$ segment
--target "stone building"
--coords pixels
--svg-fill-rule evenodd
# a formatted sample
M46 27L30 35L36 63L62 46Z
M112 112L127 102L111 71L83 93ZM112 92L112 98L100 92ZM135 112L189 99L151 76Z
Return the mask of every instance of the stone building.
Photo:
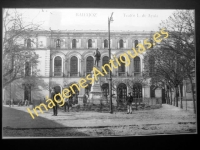
M40 87L41 91L31 92L27 89L23 89L27 92L22 92L23 98L31 100L42 100L48 96L50 87L56 87L60 90L71 85L71 84L76 83L82 78L86 77L86 75L91 73L93 66L94 62L94 58L93 53L98 48L101 54L100 67L105 64L109 62L108 43L108 31L87 31L83 30L59 31L50 31L38 31L32 36L22 41L29 49L36 52L39 56L39 62L38 67L39 71L38 75L46 84L47 82L47 87ZM142 43L145 38L151 39L154 32L124 31L111 31L110 45L111 49L112 56L114 55L118 57L123 53L136 47L137 43ZM130 57L130 65L127 66L123 65L117 69L113 69L112 75L114 80L116 79L120 80L121 79L134 78L140 75L143 70L144 66L144 56L140 54L132 60ZM154 90L151 88L148 80L146 85L140 84L139 97L142 98L148 98L152 97L161 98L162 96L162 89L158 88ZM121 92L121 98L125 100L127 93L131 91L131 92L135 93L134 88L130 89L123 81L116 85L116 91L113 91L118 97ZM100 82L102 90L104 96L109 96L109 81L107 80L108 76L103 76L105 77L101 77L101 82ZM81 88L81 91L76 90L76 95L73 95L78 99L82 97L84 93L89 93L91 86L86 87L88 88Z

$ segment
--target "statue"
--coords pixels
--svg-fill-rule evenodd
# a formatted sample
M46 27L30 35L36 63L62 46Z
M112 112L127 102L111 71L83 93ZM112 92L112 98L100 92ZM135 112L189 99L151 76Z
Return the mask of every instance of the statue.
M97 48L95 53L94 51L95 60L95 64L98 68L98 63L100 60L101 55L99 51L98 52L98 48Z

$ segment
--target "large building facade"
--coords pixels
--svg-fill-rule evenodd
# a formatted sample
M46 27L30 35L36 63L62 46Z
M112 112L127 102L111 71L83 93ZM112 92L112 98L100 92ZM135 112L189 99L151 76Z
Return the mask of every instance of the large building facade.
M39 70L38 74L38 78L42 79L47 85L46 87L38 87L41 89L38 91L32 91L25 89L22 91L23 99L36 100L42 100L49 96L49 89L52 87L57 87L60 91L64 88L69 86L74 83L78 83L80 79L91 73L94 63L94 51L98 48L101 54L101 58L99 64L100 67L109 62L109 57L108 44L109 44L107 31L80 31L75 30L71 31L39 31L21 42L24 42L24 46L28 48L29 50L34 51L39 55L39 63L37 67ZM136 93L136 89L128 87L123 81L123 79L133 79L141 75L144 68L144 57L142 53L136 57L134 59L130 58L130 65L126 66L122 64L121 66L116 69L113 69L112 74L112 78L120 81L116 86L116 90L113 92L124 101L128 93L129 92L133 92L133 96L138 96ZM114 56L118 58L121 54L136 47L138 43L142 43L146 39L151 39L153 34L152 32L148 32L116 31L111 31L110 44L112 58ZM149 80L147 80L145 85L138 83L140 88L138 92L140 98L149 98L153 97L158 98L162 98L163 94L163 90L161 88L153 89L149 83ZM104 96L107 97L109 94L109 83L108 76L105 76L100 79L101 88ZM76 90L76 94L74 96L78 99L82 97L86 92L88 95L91 89L91 84L87 88L80 88L80 91Z

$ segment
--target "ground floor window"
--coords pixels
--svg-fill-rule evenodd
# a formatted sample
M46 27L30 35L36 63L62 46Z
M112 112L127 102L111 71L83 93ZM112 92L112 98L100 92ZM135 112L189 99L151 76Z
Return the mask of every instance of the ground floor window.
M120 102L126 102L127 92L127 88L126 84L122 83L120 83L117 88L117 98L119 101Z
M134 102L137 98L137 102L139 102L139 100L142 101L142 85L139 83L135 83L133 86L133 94Z
M109 94L109 84L108 83L104 83L101 87L102 89L103 95L107 98Z

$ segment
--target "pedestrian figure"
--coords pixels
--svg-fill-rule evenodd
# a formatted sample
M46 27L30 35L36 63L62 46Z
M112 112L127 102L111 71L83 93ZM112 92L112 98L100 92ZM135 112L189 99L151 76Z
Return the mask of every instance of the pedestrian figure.
M126 100L127 106L127 114L130 114L128 113L132 114L132 108L133 96L131 95L131 91L130 94L129 92Z
M51 98L53 101L55 105L54 107L53 105L53 116L57 116L57 104L55 100L54 101L54 97L56 93L55 94L55 90L56 89L52 88L51 93Z
M70 105L69 102L69 98L65 98L64 110L66 113L66 107L68 111L69 113L69 109Z
M83 103L85 107L85 103L86 104L88 99L88 95L85 93L83 97Z

